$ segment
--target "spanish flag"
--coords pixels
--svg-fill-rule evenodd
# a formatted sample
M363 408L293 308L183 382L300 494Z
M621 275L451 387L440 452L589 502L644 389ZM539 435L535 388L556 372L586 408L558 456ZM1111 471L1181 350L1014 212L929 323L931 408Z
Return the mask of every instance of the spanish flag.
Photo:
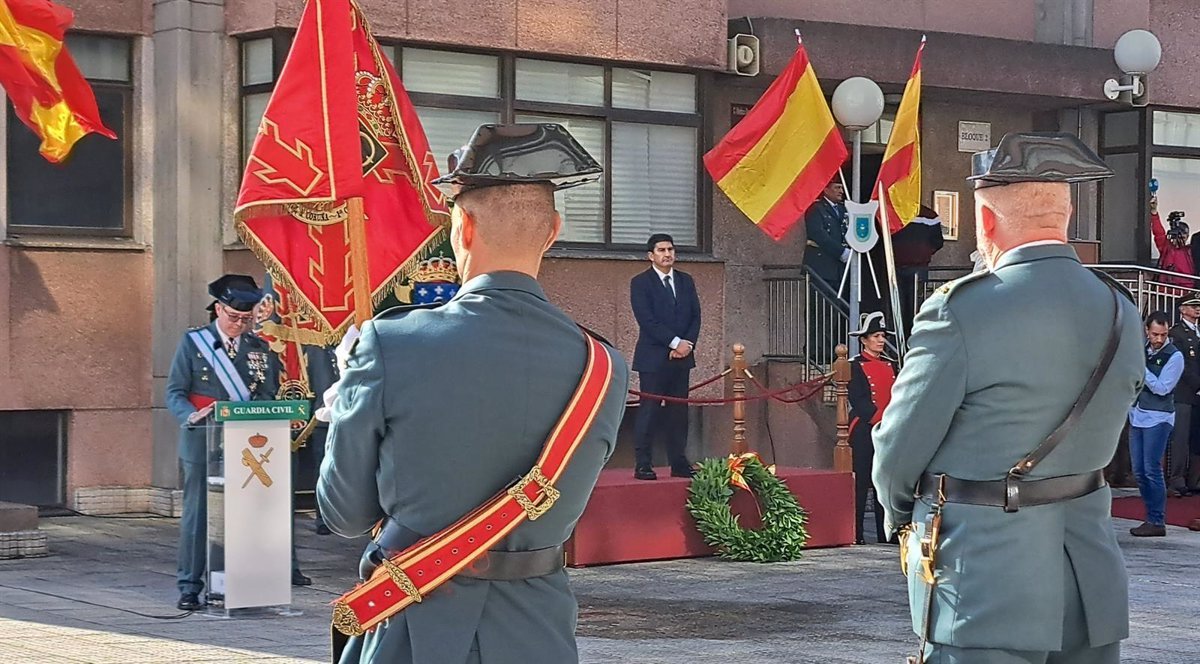
M872 190L872 200L878 198L878 185L882 184L886 192L884 203L887 207L887 217L892 234L897 232L918 215L921 201L921 174L920 139L918 122L922 74L921 61L925 40L923 36L906 86L887 145L876 186Z
M13 103L16 115L42 139L40 152L49 161L59 163L67 157L74 143L89 132L116 139L116 135L101 122L93 92L64 46L65 33L75 18L71 11L46 0L0 0L0 83Z
M773 239L778 240L797 222L842 165L848 153L802 43L790 62L746 116L704 157L705 166L716 184L747 217Z

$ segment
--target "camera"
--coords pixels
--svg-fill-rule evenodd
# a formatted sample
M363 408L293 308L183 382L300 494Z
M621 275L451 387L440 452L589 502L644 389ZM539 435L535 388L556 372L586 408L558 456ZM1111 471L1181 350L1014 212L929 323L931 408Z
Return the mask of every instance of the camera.
M1175 240L1186 240L1190 233L1189 225L1183 221L1185 214L1183 211L1176 210L1169 213L1167 221L1169 227L1167 231L1168 238Z

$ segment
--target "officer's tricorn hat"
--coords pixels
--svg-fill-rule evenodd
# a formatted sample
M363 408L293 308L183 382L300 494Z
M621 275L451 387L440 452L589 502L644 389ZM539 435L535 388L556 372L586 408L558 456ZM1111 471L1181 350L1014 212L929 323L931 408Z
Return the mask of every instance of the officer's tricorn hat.
M1184 297L1179 303L1180 306L1200 306L1200 291L1195 291Z
M1074 183L1104 179L1115 173L1088 147L1074 135L1061 132L1027 132L1005 134L996 148L974 154L972 158L972 175L966 179L974 182L976 189L980 188L1026 182Z
M888 334L893 334L888 330L883 312L874 312L861 314L860 320L859 329L851 332L849 334L856 337L863 336L868 336L877 332L884 332Z
M249 312L263 299L263 294L252 277L246 275L226 274L215 280L208 285L208 292L216 301L238 311ZM214 310L213 305L209 305L209 311Z
M552 184L556 190L598 181L604 169L560 124L545 123L541 124L486 124L479 127L466 145L449 156L447 173L431 182L451 201L466 190L490 186L536 183Z

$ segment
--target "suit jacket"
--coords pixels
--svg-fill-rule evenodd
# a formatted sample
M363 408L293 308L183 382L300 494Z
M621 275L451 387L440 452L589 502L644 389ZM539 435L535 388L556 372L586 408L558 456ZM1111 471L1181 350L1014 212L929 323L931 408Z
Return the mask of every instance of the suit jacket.
M171 365L166 388L166 406L181 426L179 441L179 456L184 462L203 463L206 458L206 424L188 425L187 418L198 409L187 399L191 393L220 400L229 400L231 396L223 387L210 363L185 332L181 339ZM273 400L279 388L279 366L278 359L264 340L248 332L239 337L237 354L232 363L250 391L252 400ZM207 327L215 340L214 352L225 353L216 322L212 322Z
M695 346L701 325L701 309L694 282L691 276L677 269L673 270L673 280L675 284L675 296L663 285L661 275L652 267L632 278L630 285L630 299L633 312L639 327L639 333L635 349L632 368L639 372L654 372L672 368L690 369L695 366L694 352L682 359L670 359L670 344L675 337L689 341Z
M316 492L322 515L331 530L347 537L362 535L385 515L412 533L412 540L431 535L478 507L520 475L529 472L582 376L587 352L583 332L547 298L534 278L514 272L497 272L474 277L446 304L430 309L404 309L383 313L365 325L341 379ZM428 664L495 664L578 661L574 636L577 608L564 571L542 577L505 583L457 577L363 637L352 638L341 661ZM572 532L601 470L614 449L629 378L623 358L610 348L615 368L607 396L590 429L556 486L562 494L551 510L536 521L525 521L496 548L507 550L533 550L562 544Z
M1185 364L1183 373L1174 391L1175 402L1185 404L1196 404L1200 399L1197 395L1200 388L1200 336L1181 321L1172 327L1170 331L1171 340L1179 351L1183 354Z
M1112 324L1114 305L1109 287L1080 264L1073 250L1064 244L1018 247L1004 254L993 271L972 274L937 290L923 305L915 321L909 349L895 385L892 400L874 434L875 452L873 478L890 529L913 521L922 535L930 504L912 497L922 472L943 473L965 480L998 480L1064 420L1099 361ZM1110 519L1111 493L1106 487L1072 500L1005 513L1001 508L950 503L944 507L931 624L931 641L958 647L1057 650L1062 646L1065 574L1074 572L1084 605L1090 644L1098 647L1128 635L1127 577ZM1136 307L1123 296L1124 316L1118 351L1107 373L1073 431L1030 475L1037 479L1103 469L1113 457L1128 409L1142 386L1144 371L1142 324ZM908 581L914 631L920 632L926 588L918 572L919 547L912 547Z

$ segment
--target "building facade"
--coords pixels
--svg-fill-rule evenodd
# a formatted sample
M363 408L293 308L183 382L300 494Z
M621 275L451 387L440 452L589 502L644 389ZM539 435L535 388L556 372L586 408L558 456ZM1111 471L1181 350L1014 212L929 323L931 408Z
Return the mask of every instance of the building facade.
M1101 151L1119 175L1102 187L1080 188L1072 234L1082 251L1104 261L1151 261L1145 191L1150 176L1158 178L1163 209L1190 209L1200 171L1200 97L1196 84L1200 14L1187 0L847 0L679 0L669 3L610 0L483 0L473 3L360 1L411 95L436 155L445 156L484 121L552 121L564 123L607 168L603 183L559 194L566 230L547 263L543 279L552 300L630 353L637 333L628 302L628 279L647 266L642 245L651 232L671 232L681 252L681 267L695 276L705 314L695 379L709 377L728 364L728 345L744 342L750 360L778 385L795 371L770 356L772 323L765 266L799 265L805 244L802 224L777 244L758 231L711 185L700 160L788 63L799 27L827 94L847 76L868 76L882 85L888 104L882 121L865 133L864 180L870 187L920 36L928 35L921 122L924 188L957 203L957 227L936 262L962 266L974 248L973 205L965 180L970 154L960 150L960 123L995 140L1008 130L1057 129L1078 134ZM31 134L7 110L0 123L0 311L7 314L0 333L0 499L83 508L98 487L168 488L177 485L176 425L162 404L170 358L183 329L207 321L205 283L225 270L261 275L263 269L235 237L231 213L247 149L284 59L303 4L292 0L62 0L78 14L69 46L95 90L103 118L120 136L117 142L88 136L63 168L42 162ZM779 405L751 409L753 445L787 463L827 466L830 462L821 409ZM1163 64L1151 76L1150 108L1134 109L1104 99L1103 80L1119 75L1110 51L1118 36L1132 28L1150 28L1163 42ZM718 406L694 412L692 456L725 453L730 412ZM761 74L749 78L726 73L727 38L738 33L759 37ZM626 465L631 456L623 449L613 463ZM719 382L700 394L724 395Z

